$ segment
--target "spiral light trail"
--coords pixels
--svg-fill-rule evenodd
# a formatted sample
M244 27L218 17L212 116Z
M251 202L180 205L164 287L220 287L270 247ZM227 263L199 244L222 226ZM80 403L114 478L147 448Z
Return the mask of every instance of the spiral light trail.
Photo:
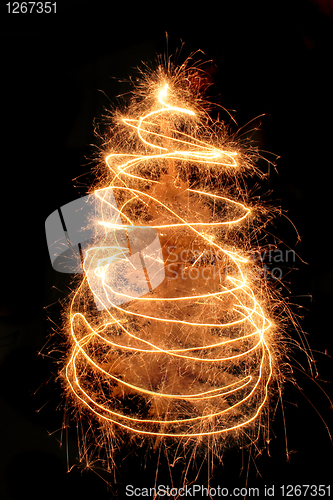
M224 171L239 168L237 152L216 147L190 133L197 120L197 113L191 109L178 105L171 83L163 82L159 87L153 107L139 118L122 118L134 152L110 152L105 159L113 179L106 188L96 189L94 195L101 208L99 218L95 223L100 235L99 242L84 251L85 278L74 295L70 312L71 352L66 368L66 379L74 397L102 423L116 425L138 434L180 437L214 435L235 431L256 421L267 400L273 362L268 336L271 326L258 299L248 271L249 264L244 253L227 244L227 234L243 224L251 213L251 209L238 202L209 190L209 181L194 186L189 180L189 171L193 166Z

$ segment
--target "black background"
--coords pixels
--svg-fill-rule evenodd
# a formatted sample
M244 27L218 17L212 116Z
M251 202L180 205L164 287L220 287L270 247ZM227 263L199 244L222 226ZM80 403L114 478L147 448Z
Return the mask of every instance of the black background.
M283 421L280 406L273 424L269 456L266 451L251 462L248 477L242 468L242 453L235 450L224 455L224 463L215 470L215 485L260 487L285 484L330 484L333 461L333 450L323 418L331 428L332 412L322 389L332 396L332 324L333 273L331 256L332 144L332 102L333 6L331 1L275 2L220 2L217 6L199 3L183 7L167 4L142 4L130 5L72 0L57 4L57 14L8 14L4 2L1 8L1 95L2 99L1 200L0 381L1 420L0 499L20 499L33 494L35 499L80 497L111 498L114 493L92 472L82 474L77 468L67 474L66 446L59 446L63 416L61 393L53 378L57 368L51 358L38 356L53 329L49 319L60 320L60 307L57 301L67 295L68 278L52 270L45 240L44 221L53 210L85 193L84 188L73 187L85 179L72 180L90 171L89 158L94 152L93 118L98 118L117 95L129 91L131 86L118 80L137 76L136 67L166 52L166 31L169 37L168 50L171 55L185 42L180 61L197 49L203 50L206 58L214 60L210 95L228 109L233 110L239 126L264 113L260 129L255 135L259 148L278 155L278 174L271 172L272 199L284 209L302 237L296 248L297 235L290 224L277 224L276 233L296 250L307 264L298 261L290 279L290 301L298 304L305 315L302 324L318 364L319 375L315 383L304 374L297 375L302 392L289 383L284 396L289 455L287 460ZM153 458L143 469L139 457L118 457L120 499L124 494L124 484L153 487L155 466ZM70 459L75 462L75 433L69 433ZM205 471L198 481L202 485L208 476Z

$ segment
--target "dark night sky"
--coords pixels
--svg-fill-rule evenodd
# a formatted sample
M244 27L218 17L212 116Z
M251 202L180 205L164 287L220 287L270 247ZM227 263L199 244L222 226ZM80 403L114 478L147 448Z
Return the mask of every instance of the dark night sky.
M200 48L215 63L214 83L210 90L212 98L235 113L239 127L265 112L260 131L255 135L259 148L278 155L278 174L271 174L272 200L281 205L297 228L302 240L295 248L307 265L298 260L290 279L290 300L303 307L306 314L302 324L318 363L320 386L332 396L332 384L321 380L332 380L332 328L330 318L333 295L333 272L331 255L332 107L333 5L331 1L310 2L220 2L217 7L201 10L199 4L191 11L175 9L167 4L142 13L140 2L134 9L119 5L106 8L104 2L71 1L60 7L55 15L1 15L2 114L4 123L2 131L1 192L2 211L0 315L0 437L0 500L17 500L34 493L34 498L70 498L70 492L87 499L90 490L97 499L112 498L102 481L92 474L66 473L66 449L59 447L60 433L48 435L62 426L63 411L55 409L61 399L57 385L52 381L45 383L56 370L52 361L36 355L45 343L51 327L46 314L56 321L61 310L57 304L50 306L66 293L68 279L52 270L45 240L44 221L53 210L83 194L82 190L75 188L72 179L90 170L87 158L94 152L93 122L117 95L130 90L130 85L118 81L137 74L135 68L143 62L150 62L166 50L165 31L169 36L169 54L184 42L183 57ZM332 413L322 391L303 375L298 380L306 396L292 386L287 387L285 396L288 439L292 453L288 464L285 458L284 435L281 414L274 421L270 457L265 453L256 460L261 477L251 465L248 486L292 483L329 484L333 463L333 452L325 426L315 407L331 426ZM241 456L235 451L225 456L225 466L218 469L218 482L232 486L245 485L244 473L239 480ZM152 486L154 478L151 469L138 473L138 460L126 459L120 473L123 481ZM290 224L278 223L276 230L279 237L294 248L297 238ZM71 435L70 447L76 449Z

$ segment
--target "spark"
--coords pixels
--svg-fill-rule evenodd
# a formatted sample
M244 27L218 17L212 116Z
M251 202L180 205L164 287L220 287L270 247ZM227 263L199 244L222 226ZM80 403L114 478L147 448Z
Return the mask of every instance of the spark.
M196 438L233 433L256 423L267 404L275 360L271 344L274 322L268 316L251 280L246 252L226 243L223 233L243 224L252 216L252 209L202 182L199 188L189 182L189 172L193 167L227 176L230 169L240 170L241 155L230 147L217 147L195 134L198 117L195 109L179 103L171 81L164 81L157 87L156 100L151 109L140 116L122 117L122 123L130 135L135 133L138 146L134 152L109 152L105 158L110 177L109 185L93 191L102 206L102 216L95 224L104 230L102 241L83 251L85 277L73 296L69 316L71 350L65 369L66 384L75 400L102 424L114 426L138 435L177 438ZM136 253L130 231L147 228L156 232L162 250L149 257L144 245ZM185 266L181 257L184 251L196 250L198 255L190 266ZM146 292L140 295L137 290L138 261L145 271L141 275ZM221 256L213 265L201 265L206 252ZM152 286L152 281L162 273L164 277L157 286ZM92 298L98 301L99 311L93 313ZM108 218L109 208L116 211L116 218ZM172 264L177 277L173 279L170 274ZM175 249L174 260L170 259L170 248ZM116 200L116 206L109 201L111 196ZM214 218L210 207L214 203ZM132 403L134 396L140 404Z

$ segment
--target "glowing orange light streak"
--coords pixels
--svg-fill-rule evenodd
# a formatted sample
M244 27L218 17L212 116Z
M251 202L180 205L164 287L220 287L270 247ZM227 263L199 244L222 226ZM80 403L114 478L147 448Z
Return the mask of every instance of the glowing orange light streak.
M254 422L260 414L267 400L268 388L272 375L272 358L266 336L271 324L255 296L246 273L247 259L237 251L224 248L208 230L240 224L250 215L251 209L227 197L196 189L185 188L181 193L228 204L244 213L226 221L189 221L159 197L126 182L143 182L149 186L159 186L161 182L135 173L141 166L154 162L184 162L195 164L237 168L237 152L220 150L184 132L169 128L168 134L159 132L161 117L176 114L196 118L195 112L189 109L168 104L169 84L164 84L158 94L158 107L138 119L124 118L123 123L136 131L138 138L146 148L160 149L160 154L140 154L112 153L106 156L106 162L113 175L109 188L120 197L129 194L130 198L119 203L118 216L131 227L141 225L130 214L132 204L139 201L147 207L152 206L164 211L165 224L152 220L146 225L160 232L160 238L168 230L178 231L186 230L191 237L223 254L234 266L236 277L227 275L224 284L219 283L219 290L178 296L156 296L155 290L140 297L116 289L113 284L108 283L110 266L115 262L128 260L125 247L104 245L92 247L85 252L84 266L87 282L93 294L90 270L100 279L102 289L108 302L97 296L109 320L94 328L83 314L74 310L82 287L77 290L72 303L70 323L71 327L72 352L66 368L66 379L74 396L98 418L138 434L178 437L215 435L233 431ZM170 392L163 390L164 381L158 391L148 387L150 382L141 377L141 385L130 381L140 377L135 373L153 356L163 359L166 367L174 370L173 359L183 364L183 371L192 373L200 364L216 366L217 370L206 383L193 382L194 386L203 386L201 390ZM150 401L189 401L199 415L171 418L169 414L177 416L177 411L168 406L158 417L146 418L112 409L114 390L143 395ZM188 343L187 329L191 326L194 338L190 347L167 348L167 336L160 335L161 345L148 339L145 322L169 328L180 327ZM109 351L110 360L118 351L128 353L128 380L116 374L116 363L109 362L107 353L103 362L97 361L101 347ZM207 321L207 309L217 310L215 301L223 308L227 299L230 303L229 310L233 317L226 321ZM110 394L102 398L90 389L86 379L88 372L94 379L109 380ZM203 308L202 322L197 315L193 321L175 316L173 312L178 306ZM215 328L222 339L195 345L196 331L201 329L204 334ZM111 233L126 228L123 224L103 219L96 222ZM246 360L250 374L240 376L229 369ZM93 257L102 251L111 253L109 257L99 258L96 268L90 268ZM163 307L162 314L147 314L146 309L149 304ZM237 326L241 333L238 337L221 333ZM105 189L95 190L96 197L106 204ZM197 269L205 251L203 250L189 268ZM143 322L139 335L131 325L134 320ZM121 297L126 302L123 307L113 301L112 297ZM194 405L205 403L208 412L204 412ZM118 330L123 342L112 340ZM153 139L164 141L164 145L149 142ZM121 366L124 354L118 355ZM177 149L169 150L173 144Z

